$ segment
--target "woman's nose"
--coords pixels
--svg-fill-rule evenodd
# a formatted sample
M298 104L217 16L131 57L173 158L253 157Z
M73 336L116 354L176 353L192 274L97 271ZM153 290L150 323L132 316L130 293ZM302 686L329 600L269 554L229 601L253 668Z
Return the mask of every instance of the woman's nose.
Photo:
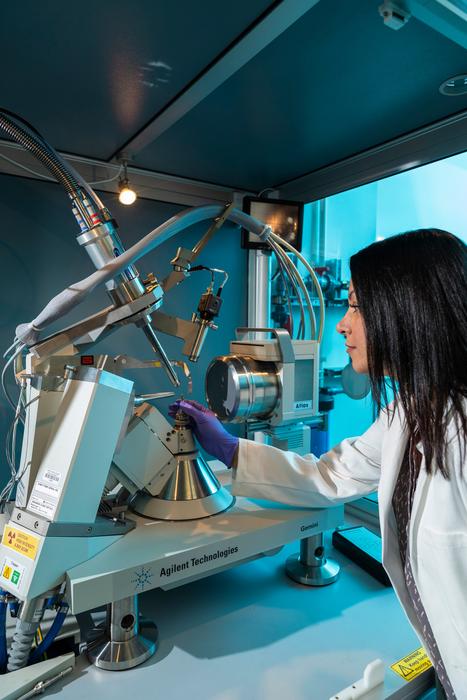
M340 334L345 335L349 333L349 325L347 322L347 312L337 324L336 327L336 331Z

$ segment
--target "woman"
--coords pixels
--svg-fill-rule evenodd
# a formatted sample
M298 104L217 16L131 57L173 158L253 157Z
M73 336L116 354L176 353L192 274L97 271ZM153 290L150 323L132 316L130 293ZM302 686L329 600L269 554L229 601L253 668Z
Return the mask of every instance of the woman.
M302 457L251 441L239 440L226 432L213 413L193 402L181 402L181 408L192 417L195 432L204 449L234 468L232 493L275 500L299 506L328 507L378 490L384 565L405 611L430 656L447 698L467 699L467 469L466 465L467 401L467 311L466 246L452 234L435 229L424 229L396 236L370 245L350 259L351 278L348 310L337 326L356 371L369 374L374 398L379 410L379 418L360 438L348 438L318 459L311 455ZM388 390L396 397L387 406Z

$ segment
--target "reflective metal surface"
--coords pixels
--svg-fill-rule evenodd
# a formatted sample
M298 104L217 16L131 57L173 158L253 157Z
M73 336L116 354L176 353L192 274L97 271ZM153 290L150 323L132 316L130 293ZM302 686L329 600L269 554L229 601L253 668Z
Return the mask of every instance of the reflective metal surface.
M234 498L226 489L222 487L202 456L197 453L193 453L189 455L179 455L177 459L177 466L171 477L157 497L151 497L141 493L136 496L131 505L132 509L138 513L154 519L175 520L187 520L205 517L216 514L225 510L233 504Z
M271 305L271 256L269 252L258 249L249 250L248 265L249 272L248 279L248 327L270 327ZM251 238L255 238L254 233Z
M300 540L300 554L292 555L287 559L285 568L288 576L295 581L301 584L311 586L323 586L328 585L336 581L339 575L340 567L338 563L332 560L326 558L323 543L323 534L320 533L311 537Z
M106 629L102 636L90 644L88 648L88 656L91 662L98 667L105 670L125 670L141 664L153 655L156 651L158 634L157 627L152 623L148 621L143 622L139 620L137 595L113 603L108 606Z
M216 514L225 510L233 504L235 499L219 482L202 456L198 453L193 435L190 426L190 418L180 410L175 415L174 428L166 437L167 444L172 452L176 461L176 466L171 476L157 496L153 497L146 493L141 492L136 495L131 504L132 509L139 514L155 519L174 520L188 520L206 517Z
M209 406L223 422L241 422L248 418L263 419L272 414L280 397L280 386L276 366L271 362L258 362L250 357L237 355L230 355L216 358L211 362L207 370L205 382L206 397Z
M180 382L175 371L174 370L154 330L150 324L150 317L148 317L149 321L143 327L143 331L150 343L157 356L159 357L166 372L170 380L174 386L180 386Z
M202 320L196 322L199 324L198 328L189 356L190 361L195 362L198 360L207 335L207 333L210 327L210 322Z
M173 474L158 496L158 498L175 501L183 501L206 497L215 493L220 488L220 484L201 455L197 454L180 455L177 460L177 466Z
M223 512L229 508L235 503L235 499L226 488L221 487L217 492L206 497L182 501L166 500L139 493L132 502L131 506L134 511L139 514L152 519L169 520L177 521L182 520L192 520L204 518Z

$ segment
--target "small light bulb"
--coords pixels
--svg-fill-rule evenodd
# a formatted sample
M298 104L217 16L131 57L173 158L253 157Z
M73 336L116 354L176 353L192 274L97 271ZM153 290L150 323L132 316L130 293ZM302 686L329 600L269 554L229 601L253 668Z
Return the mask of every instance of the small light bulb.
M124 205L132 205L136 201L137 197L136 192L127 185L125 185L120 189L119 198L120 203Z

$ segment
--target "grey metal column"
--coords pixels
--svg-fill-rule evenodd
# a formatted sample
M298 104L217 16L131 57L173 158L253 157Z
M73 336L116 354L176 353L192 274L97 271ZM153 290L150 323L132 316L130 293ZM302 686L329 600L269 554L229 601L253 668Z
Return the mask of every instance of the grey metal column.
M267 251L253 249L249 251L248 268L248 327L255 328L270 328L270 317L271 297L270 288L271 254Z
M286 574L295 581L304 585L313 586L324 586L332 583L338 578L340 568L337 562L326 558L325 554L323 534L322 533L300 540L300 553L290 556L286 562Z
M247 326L253 328L270 328L271 304L271 289L270 285L271 269L271 253L258 249L253 249L249 251L248 266L248 313ZM262 432L255 432L250 437L254 442L267 443L269 438ZM264 334L254 334L258 338L260 337L265 338Z
M140 622L138 611L138 596L134 595L108 605L106 628L104 635L89 645L87 653L91 662L99 668L107 670L126 670L141 664L153 655L156 651L158 633L157 628L152 622ZM144 629L144 637L139 631Z

